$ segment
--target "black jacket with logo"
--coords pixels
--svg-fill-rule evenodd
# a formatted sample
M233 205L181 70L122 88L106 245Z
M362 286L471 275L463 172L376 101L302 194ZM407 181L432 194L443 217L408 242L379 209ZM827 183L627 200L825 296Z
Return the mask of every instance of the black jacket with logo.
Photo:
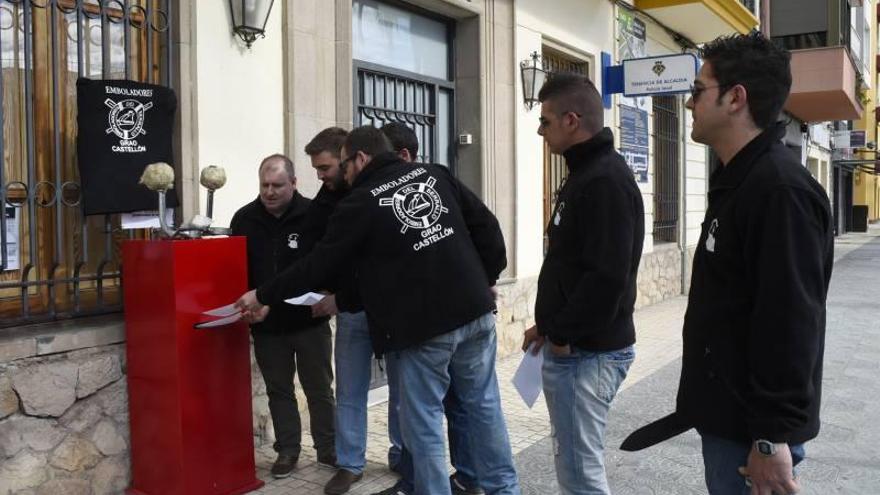
M564 154L570 174L559 192L556 206L548 226L549 247L540 272L535 312L538 331L557 344L571 344L590 351L608 351L622 348L635 343L633 315L636 292L636 281L644 237L644 211L641 194L630 169L613 147L613 134L607 127L590 139L572 146Z
M312 253L257 289L258 299L265 304L272 304L292 295L325 285L336 278L349 262L354 262L360 295L368 317L374 348L380 354L386 350L400 350L453 330L494 309L495 305L490 290L506 265L505 245L497 220L484 204L442 166L405 163L392 153L377 155L359 174L349 195L339 203L330 220L327 232Z
M764 439L776 442L802 443L818 435L827 292L833 265L832 212L825 192L780 140L786 130L781 126L769 129L748 144L710 178L709 204L695 256L687 313L685 317L683 366L676 412L699 430L737 441Z
M284 213L278 219L266 210L259 198L239 209L233 217L231 224L232 235L247 236L248 276L249 287L254 288L269 280L281 271L306 255L314 246L318 239L314 230L309 228L309 219L310 201L296 192ZM271 308L266 320L252 326L253 331L264 332L294 331L312 327L328 319L328 317L312 318L310 308L306 306L294 306L278 301Z

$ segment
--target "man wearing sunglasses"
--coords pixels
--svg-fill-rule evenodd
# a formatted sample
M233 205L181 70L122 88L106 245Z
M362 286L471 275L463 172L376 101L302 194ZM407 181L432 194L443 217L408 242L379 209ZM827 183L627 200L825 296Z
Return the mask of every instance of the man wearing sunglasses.
M395 154L387 137L378 129L366 126L352 130L346 140L340 165L352 192L339 203L322 240L308 256L272 280L243 295L235 304L246 313L258 312L264 304L277 304L284 299L327 284L338 276L340 271L353 264L358 275L358 286L377 354L397 350L401 400L400 422L405 445L419 457L415 467L415 493L450 494L443 434L443 399L451 381L456 383L458 397L470 423L474 441L483 447L475 451L478 478L488 494L516 495L520 493L500 401L495 365L496 339L492 288L506 265L506 250L498 221L488 208L443 166L406 163Z
M544 352L543 387L550 416L556 473L561 495L609 494L604 464L604 437L606 420L610 405L634 358L635 333L633 319L637 274L644 238L644 212L642 198L632 172L621 155L615 151L612 131L603 125L603 102L595 86L582 75L560 74L554 76L540 89L539 98L542 103L539 130L551 152L564 155L569 175L560 190L548 227L549 246L540 272L535 310L536 325L525 331L523 351Z
M701 436L706 481L710 495L762 495L795 493L800 489L792 468L804 457L804 443L818 435L825 325L825 302L833 264L832 214L826 193L781 141L785 134L785 124L778 121L791 86L790 55L759 33L718 38L701 48L704 62L695 81L687 106L693 113L692 139L712 147L723 165L710 177L707 210L695 256L683 337L683 363L675 413L637 431L622 445L625 450L637 450L695 427Z

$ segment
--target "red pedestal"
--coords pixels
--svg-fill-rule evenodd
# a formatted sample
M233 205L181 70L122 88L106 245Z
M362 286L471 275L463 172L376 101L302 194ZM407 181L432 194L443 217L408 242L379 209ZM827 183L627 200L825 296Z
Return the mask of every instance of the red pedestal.
M132 484L127 493L141 495L228 495L245 493L263 486L255 475L252 423L252 403L248 329L244 322L216 328L197 330L193 328L200 312L230 303L247 290L246 245L243 237L178 241L127 241L123 245L124 295L127 344L127 372L130 412Z

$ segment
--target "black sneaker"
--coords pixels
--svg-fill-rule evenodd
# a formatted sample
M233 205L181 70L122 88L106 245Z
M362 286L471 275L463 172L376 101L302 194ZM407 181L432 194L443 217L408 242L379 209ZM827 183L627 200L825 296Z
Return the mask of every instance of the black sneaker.
M372 495L412 495L412 494L402 489L396 485L394 486L378 492L373 493Z
M337 469L337 459L334 453L326 456L318 456L317 460L317 464L320 466L333 469Z
M464 485L457 479L455 473L449 476L451 491L453 495L484 495L484 492L480 487L468 488Z
M271 473L274 478L285 478L290 476L298 461L298 456L283 454L279 454L271 469Z

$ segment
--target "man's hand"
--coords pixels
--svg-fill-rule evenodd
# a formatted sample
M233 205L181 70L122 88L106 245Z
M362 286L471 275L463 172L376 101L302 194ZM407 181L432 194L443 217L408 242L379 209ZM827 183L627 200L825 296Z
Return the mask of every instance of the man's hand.
M328 294L319 302L311 306L312 317L316 318L324 316L331 316L338 313L335 296L334 294Z
M243 314L249 311L256 313L264 307L258 300L256 296L256 290L251 290L242 295L235 303L235 308L239 309Z
M527 329L524 334L524 340L522 345L522 349L525 353L529 350L529 346L534 342L534 347L532 350L532 354L537 355L544 343L545 337L538 334L536 325L534 325Z
M751 481L751 495L795 494L799 492L800 488L799 483L794 478L791 454L789 446L783 442L776 445L777 453L771 456L762 455L753 447L750 452L746 468L740 467L739 472Z
M496 286L491 286L490 289L490 293L494 302L498 300L499 292Z
M567 356L571 354L571 348L569 344L561 346L555 344L551 342L550 347L551 353L556 356Z
M252 324L257 323L264 321L267 316L269 312L270 308L269 306L263 306L261 309L253 311L248 310L243 312L243 318L248 324Z

